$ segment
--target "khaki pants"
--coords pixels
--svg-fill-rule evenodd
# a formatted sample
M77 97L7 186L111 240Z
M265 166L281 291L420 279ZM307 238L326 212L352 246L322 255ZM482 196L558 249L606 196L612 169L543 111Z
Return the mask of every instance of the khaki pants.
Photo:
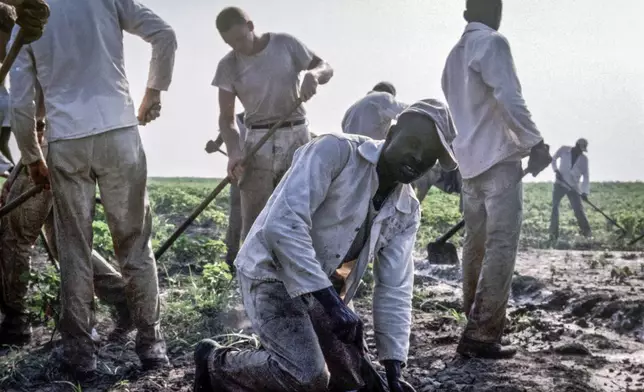
M28 282L25 278L30 271L30 252L43 227L54 258L58 258L53 227L52 196L50 191L45 191L30 199L3 218L0 236L0 280L1 288L0 307L5 316L3 326L9 329L9 333L20 334L29 334L29 327L26 311L25 297L28 289ZM93 250L91 259L93 268L95 289L98 298L107 304L115 307L121 311L127 308L124 290L124 283L120 274L106 260ZM9 194L7 202L14 199L33 186L26 171L24 169L15 179Z
M260 214L277 185L290 166L295 152L299 147L309 142L311 138L306 124L290 128L281 128L264 144L250 160L245 168L244 173L239 183L241 197L242 231L242 242L250 230L256 218ZM244 153L250 150L269 130L249 130L246 135Z
M261 391L272 392L305 391L309 392L346 391L359 389L362 383L360 375L361 356L357 349L339 341L331 330L325 311L317 301L310 296L291 298L281 282L269 282L250 279L241 274L238 274L245 309L260 340L263 348L256 350L228 351L223 358L211 357L209 361L211 384L229 392Z
M497 165L475 178L463 180L463 196L465 227L466 232L463 251L463 276L464 310L468 318L465 336L476 341L494 343L500 342L504 327L506 312L514 269L522 220L522 197L521 166L520 162L506 162Z
M570 190L561 184L555 183L553 188L552 209L550 228L550 236L555 239L559 237L559 206L564 196L567 196L576 218L579 228L584 236L589 237L592 232L587 218L584 209L581 197L576 191Z
M61 270L62 306L61 332L63 339L64 358L77 368L90 369L95 367L94 343L91 338L90 305L94 290L91 259L92 237L92 221L95 205L95 192L98 185L108 225L112 236L116 258L125 282L125 290L130 311L137 330L136 351L141 359L165 359L165 343L162 337L160 325L160 307L156 264L151 247L151 236L152 218L146 190L147 172L146 160L137 127L129 127L79 139L56 141L49 145L48 163L54 197L54 217Z

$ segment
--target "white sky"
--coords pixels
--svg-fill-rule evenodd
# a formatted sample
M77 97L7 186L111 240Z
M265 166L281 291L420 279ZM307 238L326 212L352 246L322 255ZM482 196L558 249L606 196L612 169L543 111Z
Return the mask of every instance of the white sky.
M214 20L219 10L228 5L239 5L250 14L259 32L287 32L296 36L334 67L335 75L329 84L319 87L317 96L307 105L312 131L318 133L337 131L345 109L380 80L388 80L396 85L400 99L409 102L430 97L444 99L440 87L440 78L446 56L466 26L462 16L465 0L270 0L241 0L228 4L210 0L143 0L175 28L179 41L174 78L170 91L164 95L162 118L142 130L151 176L224 177L225 159L219 154L207 155L203 149L207 140L216 138L218 111L215 88L209 86L218 62L229 50L216 31ZM644 12L644 0L506 0L501 31L509 38L528 105L540 130L553 151L563 144L572 144L581 135L589 140L591 181L621 180L626 181L642 180L644 137L644 77L641 17ZM138 101L144 90L150 53L148 44L130 35L126 40L126 64L134 98ZM554 175L548 170L536 179L549 181Z

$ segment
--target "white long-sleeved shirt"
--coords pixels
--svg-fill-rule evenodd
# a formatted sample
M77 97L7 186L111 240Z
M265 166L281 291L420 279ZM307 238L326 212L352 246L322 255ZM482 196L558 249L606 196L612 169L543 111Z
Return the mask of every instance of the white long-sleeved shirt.
M508 42L503 35L481 23L469 23L461 38L448 56L442 78L442 87L450 108L458 133L453 143L453 149L459 164L461 174L464 179L476 177L500 162L520 159L529 154L530 149L543 140L523 99L521 88Z
M398 101L393 95L386 92L382 92L372 91L357 101L348 109L343 118L342 123L342 129L344 133L355 134L366 136L376 140L381 140L385 138L392 122L408 105Z
M565 183L558 179L555 181L569 190L572 186L576 192L584 194L590 194L589 168L588 159L584 153L580 154L574 164L572 164L572 151L573 147L567 146L561 146L553 156L552 164L552 169L555 171L559 171ZM583 176L583 181L580 188L580 180ZM556 164L559 159L559 165Z
M330 277L344 260L367 217L378 186L377 162L384 142L354 135L328 134L319 137L297 150L290 169L281 181L252 227L236 259L237 271L252 279L282 281L289 295L294 297L331 287ZM354 296L369 263L373 261L375 281L373 308L375 335L379 358L406 361L408 353L411 322L411 303L413 291L413 264L412 253L420 218L419 204L410 185L400 185L395 188L371 222L367 239L347 279L346 303Z
M42 37L22 49L11 71L11 84L12 125L25 165L43 158L35 136L35 108L34 99L36 81L42 86L48 122L46 138L50 144L60 140L81 138L138 124L125 72L123 49L123 31L139 36L153 46L147 87L164 91L168 89L171 81L177 44L175 34L171 27L147 7L134 0L66 0L50 2L51 14ZM11 39L15 38L18 29L14 29Z

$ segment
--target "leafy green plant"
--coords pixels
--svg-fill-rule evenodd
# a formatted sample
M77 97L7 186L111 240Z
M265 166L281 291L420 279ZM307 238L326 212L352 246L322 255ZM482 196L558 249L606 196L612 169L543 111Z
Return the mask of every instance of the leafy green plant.
M58 319L60 304L60 276L58 271L52 266L48 266L43 270L33 270L28 274L20 277L29 281L29 286L32 293L27 296L27 307L30 313L30 318L34 321L42 323L53 321Z

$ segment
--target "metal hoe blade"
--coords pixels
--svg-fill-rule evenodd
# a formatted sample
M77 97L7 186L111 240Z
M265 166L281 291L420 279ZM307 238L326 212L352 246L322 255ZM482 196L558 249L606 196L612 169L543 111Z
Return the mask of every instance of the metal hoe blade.
M428 254L428 260L430 264L449 265L455 265L459 264L459 260L456 248L454 244L448 242L442 243L435 242L428 244L427 248Z

